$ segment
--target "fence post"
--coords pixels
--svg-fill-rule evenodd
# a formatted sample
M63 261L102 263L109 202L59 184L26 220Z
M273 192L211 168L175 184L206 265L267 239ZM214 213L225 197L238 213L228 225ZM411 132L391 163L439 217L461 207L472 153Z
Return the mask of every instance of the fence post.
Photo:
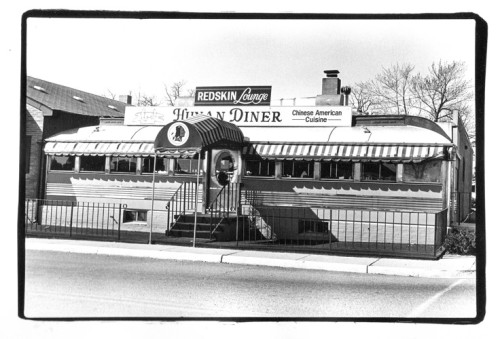
M330 221L329 226L329 249L331 252L332 246L332 226L333 228L332 221L332 210L330 207L329 212L329 217Z
M170 227L170 200L166 205L165 207L167 211L167 227L165 235L166 235L166 238L168 238Z
M122 204L120 202L119 207L118 224L118 240L120 240L121 236L121 218L122 220L121 216L122 214L121 212L122 208Z
M71 204L70 217L70 237L72 237L72 227L73 215L74 203L72 200Z
M229 217L231 201L232 189L232 187L234 187L230 182L228 185L227 200L227 204L226 217Z
M241 183L238 183L237 186L237 200L235 204L236 206L236 246L238 246L239 236L239 221L241 205Z
M440 226L439 213L435 213L437 214L434 214L434 235L433 254L435 258L437 251L437 244L439 243L439 239L438 238L440 234L440 230L439 228Z

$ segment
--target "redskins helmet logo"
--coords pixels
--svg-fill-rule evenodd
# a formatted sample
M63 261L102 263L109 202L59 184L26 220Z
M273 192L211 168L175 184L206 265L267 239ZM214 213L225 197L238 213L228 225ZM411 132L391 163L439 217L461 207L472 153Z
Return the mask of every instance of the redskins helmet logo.
M186 142L189 138L189 130L185 124L181 122L176 122L170 126L167 133L169 142L173 145L176 146L180 146L186 143Z

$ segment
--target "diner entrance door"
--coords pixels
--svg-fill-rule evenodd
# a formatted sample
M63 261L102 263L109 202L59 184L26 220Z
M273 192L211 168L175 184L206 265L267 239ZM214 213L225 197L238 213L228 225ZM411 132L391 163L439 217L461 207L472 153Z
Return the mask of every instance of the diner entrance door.
M212 149L209 161L209 167L207 185L207 204L206 206L207 210L215 210L234 213L239 205L240 194L241 170L241 151L229 149Z

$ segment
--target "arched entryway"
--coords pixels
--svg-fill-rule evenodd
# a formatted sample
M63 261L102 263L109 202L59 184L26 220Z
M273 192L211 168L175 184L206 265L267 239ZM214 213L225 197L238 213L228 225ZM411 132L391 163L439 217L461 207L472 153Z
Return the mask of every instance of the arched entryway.
M197 115L186 120L173 122L162 128L155 139L154 146L155 154L165 157L180 158L198 158L197 183L196 187L202 190L202 203L195 203L194 220L194 232L196 236L197 215L222 211L226 212L235 211L239 203L238 198L239 186L241 175L241 171L243 135L240 129L233 124L204 115ZM181 206L191 204L185 199L193 199L190 195L179 194L179 199L183 200ZM188 214L192 212L184 210L172 213L177 223L181 214ZM199 196L197 191L194 197Z

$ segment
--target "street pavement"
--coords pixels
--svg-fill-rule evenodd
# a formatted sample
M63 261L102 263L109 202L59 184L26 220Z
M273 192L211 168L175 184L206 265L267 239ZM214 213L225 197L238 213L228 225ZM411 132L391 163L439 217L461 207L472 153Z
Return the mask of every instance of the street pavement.
M25 250L57 251L62 252L92 254L114 256L123 256L173 260L197 261L226 264L232 264L266 266L288 268L372 274L434 278L453 278L476 279L476 258L473 256L445 255L438 260L428 260L370 257L356 257L293 253L271 252L233 249L215 249L178 246L138 244L74 240L27 238L25 244Z
M474 279L424 278L297 269L265 266L225 264L195 261L161 260L151 258L40 251L28 250L26 254L23 313L28 318L94 318L127 317L169 318L202 317L207 319L252 318L319 318L373 317L434 319L439 318L458 318L462 320L476 317L476 283Z

